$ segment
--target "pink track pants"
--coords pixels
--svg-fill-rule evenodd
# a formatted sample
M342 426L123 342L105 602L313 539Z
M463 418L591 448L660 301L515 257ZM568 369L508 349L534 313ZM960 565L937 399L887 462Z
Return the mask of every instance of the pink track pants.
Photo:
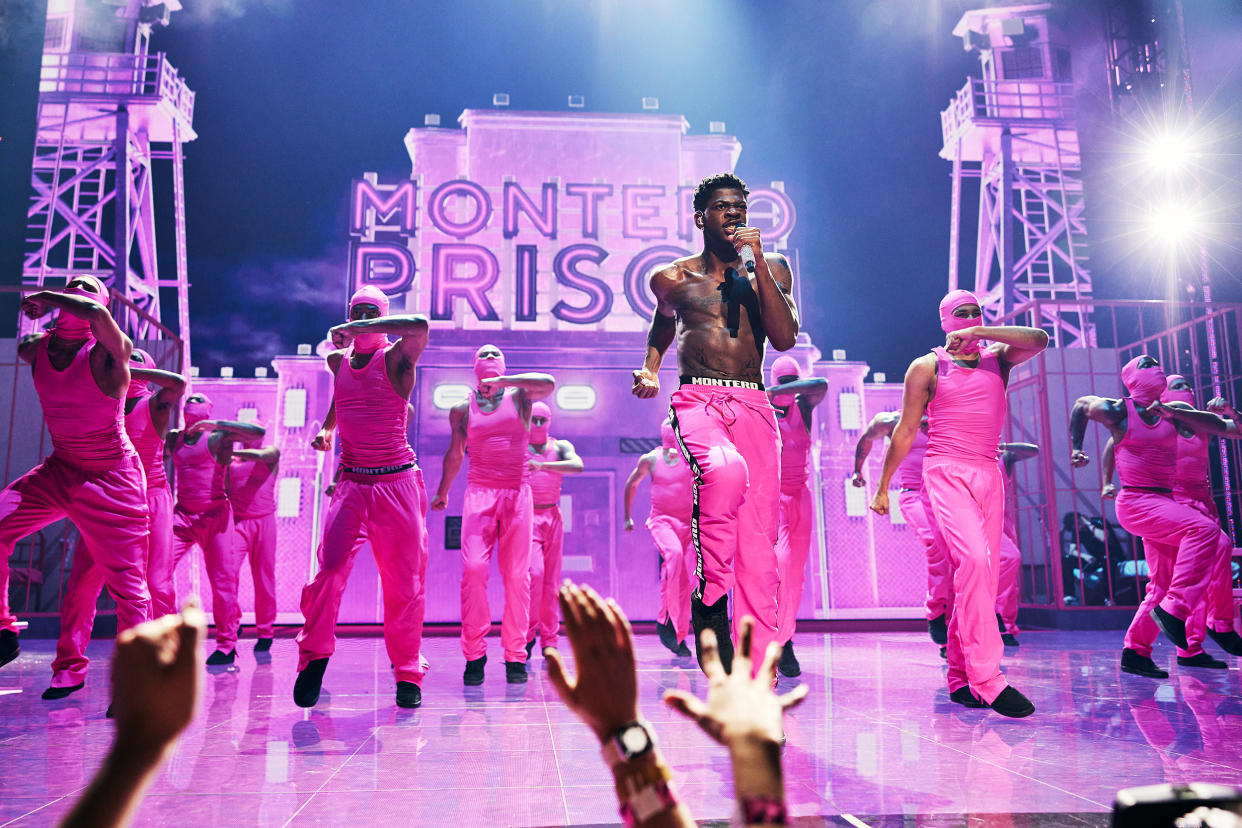
M778 538L775 548L780 575L778 591L778 627L776 641L783 644L791 640L795 630L798 611L801 602L815 519L815 515L812 490L809 482L789 492L782 491L779 500Z
M516 489L500 489L468 484L464 497L461 546L463 569L461 585L462 649L466 660L477 660L486 654L486 636L492 626L486 591L493 546L497 551L497 558L505 593L501 627L501 638L505 662L525 663L525 646L529 624L531 582L530 567L533 516L533 504L529 484Z
M533 511L532 542L530 566L530 616L527 642L540 635L540 647L556 647L558 643L559 621L558 593L562 566L563 542L563 523L561 511L558 506Z
M998 568L998 587L994 613L999 615L1007 633L1016 635L1020 631L1017 622L1019 606L1020 588L1019 581L1022 561L1021 550L1017 542L1016 527L1007 508L1000 549Z
M151 602L146 581L147 536L149 518L143 470L136 455L120 461L117 467L104 471L90 471L60 460L54 453L44 462L8 485L0 494L0 628L17 631L16 618L9 605L9 560L19 540L64 517L74 524L87 544L96 551L93 556L104 574L104 580L117 604L118 629L123 630L149 619Z
M227 501L204 511L190 511L178 505L173 514L173 564L175 569L196 544L203 550L205 568L212 591L212 609L217 649L226 652L234 650L241 613L238 600L240 557L233 539L233 519L231 506Z
M428 544L426 517L428 502L421 470L415 469L379 477L344 473L330 502L318 555L319 572L302 590L300 607L306 622L296 638L299 646L299 673L313 660L330 657L335 651L335 630L340 604L356 554L365 540L370 542L380 576L384 604L383 631L386 647L396 681L408 681L421 686L424 675L420 654L426 596L425 591Z
M662 623L670 623L679 641L684 641L691 631L691 598L694 555L689 524L669 515L652 513L645 522L660 556L660 588L662 607L656 619Z
M1189 505L1176 502L1171 495L1123 487L1115 500L1117 519L1126 531L1142 538L1149 567L1149 579L1145 596L1125 636L1125 646L1147 657L1159 630L1149 615L1156 604L1182 621L1189 619L1197 603L1204 597L1214 560L1221 545L1221 531L1217 523Z
M902 516L912 528L925 550L927 562L926 618L930 620L949 613L951 609L951 569L947 549L939 534L932 516L931 508L925 489L900 489L898 497Z
M274 636L277 608L275 574L275 558L277 533L275 512L264 516L246 518L242 517L235 518L234 529L235 542L241 547L236 556L239 561L244 557L248 558L254 586L254 604L256 631L258 637L269 638Z
M994 462L928 457L924 465L924 486L931 504L934 519L946 544L952 567L953 605L948 627L948 686L951 693L966 684L987 703L991 703L1008 684L999 668L1003 647L994 614L1000 550L1004 517L1004 483L1002 473Z
M778 640L778 596L780 573L776 552L779 503L779 463L781 442L772 407L764 391L688 384L671 394L671 410L674 430L694 475L691 531L696 553L696 594L709 607L734 590L732 628L736 646L738 619L750 614L755 620L753 646L755 671L759 668L768 643Z
M87 543L80 539L76 547L60 610L61 630L52 666L53 674L51 687L73 686L84 681L89 663L85 651L90 639L97 610L97 599L106 582L106 573L96 560ZM174 611L175 598L172 592L172 566L171 545L173 504L171 492L167 486L147 490L150 526L147 551L147 576L152 598L151 617L157 618Z
M1225 632L1234 629L1231 562L1233 554L1233 543L1229 536L1222 530L1204 599L1198 603L1187 622L1186 630L1188 643L1187 650L1178 649L1177 654L1185 658L1202 652L1202 645L1208 627L1217 632ZM1209 493L1197 497L1176 492L1173 499L1194 508L1219 526L1219 517L1214 500Z

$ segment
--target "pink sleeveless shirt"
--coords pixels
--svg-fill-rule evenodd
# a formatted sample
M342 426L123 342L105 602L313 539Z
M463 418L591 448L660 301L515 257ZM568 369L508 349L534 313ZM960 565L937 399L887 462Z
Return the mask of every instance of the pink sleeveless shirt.
M124 418L125 429L142 462L146 477L148 490L166 488L168 484L164 461L164 451L165 441L158 433L153 422L150 406L154 395L145 395Z
M778 417L777 421L781 442L780 486L782 491L788 493L797 491L806 485L809 475L811 437L799 406L796 402L789 406L784 417Z
M530 473L530 482L533 501L536 506L558 505L562 489L563 475L548 471L538 471ZM554 438L548 437L543 452L536 452L532 446L529 450L530 457L546 462L555 462L561 459Z
M277 476L266 462L234 459L229 469L228 494L234 509L235 518L239 519L264 517L276 511L275 487Z
M467 451L470 458L466 483L491 488L518 489L530 479L525 462L529 444L528 430L520 415L516 399L517 389L509 388L494 411L486 413L479 408L476 396L471 393L467 429Z
M1160 417L1154 425L1147 424L1139 415L1131 398L1123 398L1127 416L1126 431L1121 440L1115 443L1115 462L1118 475L1122 486L1149 488L1172 489L1178 470L1178 444L1180 440L1175 427L1170 421Z
M688 523L691 519L693 500L693 473L683 457L678 454L676 465L670 465L664 458L664 452L661 448L657 453L651 469L651 485L650 502L652 515L666 515Z
M1176 493L1192 499L1207 500L1212 498L1209 466L1210 446L1210 437L1200 434L1195 434L1190 437L1185 437L1179 434L1177 467L1173 489Z
M1007 409L1004 380L1001 375L999 360L993 351L984 350L975 368L966 368L956 364L951 356L942 348L935 348L938 380L935 395L928 407L929 437L926 458L946 458L972 463L995 463Z
M123 458L135 455L135 450L124 429L124 400L112 398L100 390L91 372L90 353L97 341L90 337L79 349L65 370L59 371L52 366L48 351L49 335L40 339L32 366L33 382L42 407L56 457L86 469L106 469L116 467Z
M929 438L924 429L918 428L916 433L914 441L907 455L898 468L896 475L899 489L919 490L922 488L923 472L923 462L927 453Z
M227 502L226 483L226 467L215 460L209 449L211 433L207 432L200 435L195 443L190 444L179 438L173 454L178 505L192 511L206 511Z
M386 365L386 354L393 344L374 352L369 362L361 370L351 367L348 351L341 362L334 383L335 407L341 447L341 464L346 467L378 468L416 463L416 455L408 441L408 401L397 393L388 377Z

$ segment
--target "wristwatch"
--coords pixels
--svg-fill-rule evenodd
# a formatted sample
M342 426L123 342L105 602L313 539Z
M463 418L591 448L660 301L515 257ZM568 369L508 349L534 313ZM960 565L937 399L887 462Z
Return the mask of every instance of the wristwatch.
M612 768L620 764L649 754L654 749L654 739L647 727L641 721L632 721L624 725L602 743L601 752L606 763Z

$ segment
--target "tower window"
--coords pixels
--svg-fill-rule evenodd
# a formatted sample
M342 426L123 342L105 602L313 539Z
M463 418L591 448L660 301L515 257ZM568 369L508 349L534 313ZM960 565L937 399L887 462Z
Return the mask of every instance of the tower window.
M1041 49L1037 47L1017 47L1000 53L1003 79L1019 79L1042 78L1044 73Z

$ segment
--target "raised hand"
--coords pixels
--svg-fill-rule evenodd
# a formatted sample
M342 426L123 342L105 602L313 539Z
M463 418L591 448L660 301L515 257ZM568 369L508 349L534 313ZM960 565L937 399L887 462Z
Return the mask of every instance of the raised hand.
M646 368L633 371L633 380L632 391L633 395L641 399L649 399L654 397L659 393L660 387L658 376Z
M21 304L21 310L24 315L31 319L37 319L48 313L49 305L36 295L32 294L23 298Z

